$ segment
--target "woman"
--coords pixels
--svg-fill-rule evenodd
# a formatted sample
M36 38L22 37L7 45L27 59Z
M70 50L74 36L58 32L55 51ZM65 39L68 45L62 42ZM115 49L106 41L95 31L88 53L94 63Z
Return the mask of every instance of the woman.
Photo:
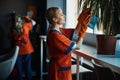
M71 51L74 49L79 49L81 45L84 35L85 37L86 30L86 26L82 27L84 28L81 27L81 29L77 30L74 32L74 30L73 29L66 31L66 29L62 28L60 28L61 25L65 23L65 17L61 9L57 7L52 7L48 9L47 12L46 16L50 26L49 26L47 38L47 45L49 54L51 57L49 68L48 75L49 80L72 80L71 67ZM78 33L79 37L76 42L74 42L69 39L73 34L73 33ZM85 25L89 23L90 21L90 15L91 17L90 13L85 16L82 16L84 19L85 17L88 18L84 21L83 22L81 21L82 23L86 21ZM81 26L78 24L76 28L78 29ZM89 10L90 11L90 9L86 11L86 14ZM79 32L82 31L82 33ZM81 19L81 15L80 18Z

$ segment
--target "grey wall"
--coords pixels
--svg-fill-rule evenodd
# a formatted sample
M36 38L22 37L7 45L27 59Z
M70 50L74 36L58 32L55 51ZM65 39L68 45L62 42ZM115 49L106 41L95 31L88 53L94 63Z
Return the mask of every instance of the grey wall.
M0 49L9 48L11 46L10 41L9 37L8 39L8 34L11 24L11 13L14 11L16 11L17 15L18 14L24 15L26 11L24 10L26 10L26 6L24 0L19 1L17 0L1 0L0 3Z
M66 0L47 0L47 8L52 7L60 7L65 15L66 15ZM62 25L65 26L65 25L66 24ZM48 27L48 22L47 25Z
M27 5L31 4L32 3L31 0L0 0L0 49L8 48L11 47L11 42L9 41L11 41L9 37L8 39L9 32L11 25L11 14L14 10L16 13L16 15L25 15L27 11Z
M97 34L88 33L87 32L83 42L84 43L91 46L96 47L97 46L96 35Z
M66 0L47 0L47 8L52 7L54 6L59 7L62 9L64 14L66 13L66 7L65 3L66 5Z

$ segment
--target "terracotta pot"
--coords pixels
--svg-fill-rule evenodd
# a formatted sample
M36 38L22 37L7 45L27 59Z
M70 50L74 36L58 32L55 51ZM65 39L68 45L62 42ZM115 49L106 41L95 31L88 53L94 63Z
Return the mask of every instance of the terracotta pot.
M114 55L115 53L116 40L115 36L110 36L100 35L96 35L97 41L97 53L99 54L110 55Z

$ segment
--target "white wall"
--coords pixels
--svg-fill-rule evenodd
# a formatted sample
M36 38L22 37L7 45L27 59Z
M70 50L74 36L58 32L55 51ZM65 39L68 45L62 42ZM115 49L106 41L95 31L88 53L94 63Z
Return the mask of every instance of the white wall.
M75 16L76 18L75 14L76 16L75 9L75 0L66 0L66 27L69 28L67 27L75 28Z

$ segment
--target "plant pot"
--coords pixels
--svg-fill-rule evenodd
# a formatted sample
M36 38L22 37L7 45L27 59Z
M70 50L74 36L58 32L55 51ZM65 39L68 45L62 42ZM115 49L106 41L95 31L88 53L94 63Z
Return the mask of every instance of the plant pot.
M97 53L99 54L110 55L114 55L115 53L116 41L116 37L114 36L98 35L96 35L97 41Z

